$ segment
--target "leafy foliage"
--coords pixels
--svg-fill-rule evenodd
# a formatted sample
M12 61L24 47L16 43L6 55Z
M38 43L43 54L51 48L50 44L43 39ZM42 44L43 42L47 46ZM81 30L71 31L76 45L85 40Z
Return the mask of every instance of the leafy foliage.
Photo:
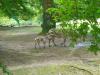
M100 3L99 5L100 1L98 0L66 0L68 1L64 0L58 0L60 1L56 2L57 4L56 8L52 8L48 9L48 11L51 15L53 12L53 19L57 22L61 22L61 24L60 24L63 30L65 30L64 33L64 34L68 34L68 32L70 37L72 41L73 42L77 42L78 37L79 38L83 38L82 39L84 42L87 37L89 33L90 34L91 34L93 38L90 40L92 44L91 45L89 49L89 50L94 52L96 54L99 50L100 52L99 44L100 46L100 30L99 26L97 22L97 19L100 18ZM80 24L78 21L78 20L81 22ZM66 31L65 29L66 27Z
M34 17L34 14L35 16L38 11L35 11L36 8L39 8L39 0L35 1L36 0L0 0L0 10L3 14L1 15L5 16L9 16L9 18L13 18L14 19L19 23L19 19L22 19L27 20L33 17Z
M7 75L12 75L12 73L8 70L6 66L1 63L0 64L0 68L2 68L3 73Z

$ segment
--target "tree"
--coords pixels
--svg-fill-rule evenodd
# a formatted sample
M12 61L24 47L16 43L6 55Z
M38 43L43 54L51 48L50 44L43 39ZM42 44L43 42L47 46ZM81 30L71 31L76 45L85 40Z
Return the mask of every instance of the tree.
M49 29L54 28L56 27L55 22L52 17L52 14L49 14L47 11L48 8L54 7L54 1L52 0L42 0L43 14L43 24L41 25L42 29L42 32L45 33L49 31Z
M100 40L100 28L97 22L97 19L100 18L100 4L98 4L99 2L99 0L59 0L57 3L58 7L54 8L47 9L49 10L47 11L51 14L53 14L53 20L54 18L57 23L58 21L61 22L61 26L64 31L65 29L64 33L65 35L68 31L68 36L70 37L72 42L77 42L77 39L82 37L83 39L84 42L88 34L91 34L92 35L92 39L90 40L91 44L90 48L88 49L91 51L95 53L96 55L99 50L100 52L100 46L99 48ZM80 20L81 21L80 26L77 20ZM70 22L73 21L73 23ZM85 22L82 22L83 21Z
M36 15L36 13L34 9L34 7L38 5L38 2L37 5L35 5L37 4L35 3L39 1L31 0L0 0L0 9L1 13L4 13L3 16L9 16L7 17L12 18L16 20L19 25L20 23L19 21L20 19L27 20L31 18L35 16L33 15Z
M9 16L7 17L12 18L16 20L19 25L20 23L20 19L27 20L35 16L39 13L39 14L42 12L37 12L36 9L41 11L41 7L42 5L43 11L42 10L43 13L43 24L41 25L42 29L43 34L44 33L49 31L49 29L57 27L55 25L55 24L54 20L53 20L51 15L47 12L46 12L48 8L52 7L55 5L53 3L55 2L52 0L0 0L0 12L1 10L3 14L4 12L3 16ZM41 5L40 4L41 2Z

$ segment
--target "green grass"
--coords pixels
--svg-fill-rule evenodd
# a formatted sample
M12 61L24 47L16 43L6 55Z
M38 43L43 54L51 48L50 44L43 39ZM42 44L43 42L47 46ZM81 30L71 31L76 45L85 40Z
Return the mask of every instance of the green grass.
M13 74L16 75L99 75L98 67L96 68L92 66L89 66L91 67L84 65L86 66L82 65L77 64L79 65L70 66L72 65L67 65L63 64L65 65L55 65L41 66L30 68L23 68L15 70L13 70Z

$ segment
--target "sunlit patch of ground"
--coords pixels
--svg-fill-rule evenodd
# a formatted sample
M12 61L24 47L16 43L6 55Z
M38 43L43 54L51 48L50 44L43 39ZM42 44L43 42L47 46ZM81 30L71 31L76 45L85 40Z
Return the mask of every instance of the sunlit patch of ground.
M29 67L25 67L27 68L23 67L19 68L20 69L15 69L11 70L14 75L99 75L100 73L99 66L97 65L93 65L83 64L83 63L79 61L77 62L73 61L71 62L67 62L64 64L50 64L44 65L40 66L42 65L31 67L33 66Z

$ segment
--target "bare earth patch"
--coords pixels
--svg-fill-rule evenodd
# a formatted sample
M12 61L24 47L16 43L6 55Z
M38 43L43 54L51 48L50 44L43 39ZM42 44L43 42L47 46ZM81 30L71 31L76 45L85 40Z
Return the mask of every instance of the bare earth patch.
M99 52L97 56L96 56L92 53L86 50L88 49L85 48L81 48L77 49L66 47L61 47L60 44L62 39L58 40L57 38L56 43L59 45L55 47L48 47L48 43L47 46L44 50L43 48L39 49L35 49L34 47L34 43L33 38L37 36L37 33L27 32L20 31L20 33L18 32L1 31L0 32L0 61L7 65L8 66L10 67L8 68L14 69L18 69L22 67L27 67L40 66L40 65L42 66L50 64L63 64L71 62L77 63L81 62L79 63L91 64L89 65L94 64L99 65L100 63L100 54ZM68 45L68 42L67 43Z

